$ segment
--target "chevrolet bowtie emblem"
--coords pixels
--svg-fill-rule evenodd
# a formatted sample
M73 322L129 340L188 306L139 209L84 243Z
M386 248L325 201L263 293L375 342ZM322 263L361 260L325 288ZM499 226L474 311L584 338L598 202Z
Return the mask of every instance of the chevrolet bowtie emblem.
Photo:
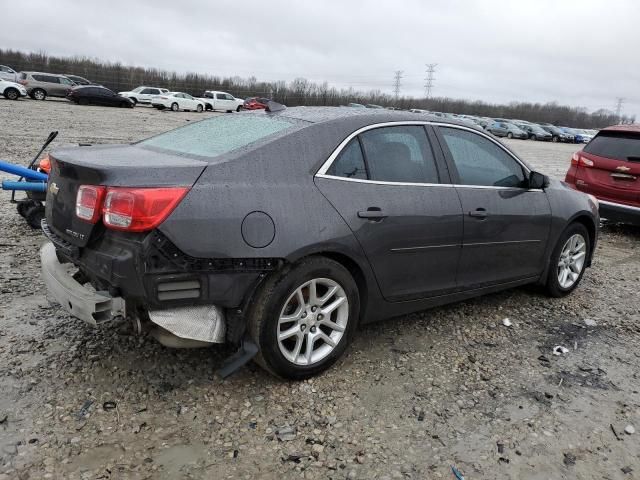
M49 187L49 191L54 195L58 194L59 188L55 182L53 182Z
M616 170L622 172L626 172L632 169L630 168L622 165L617 167L616 166Z

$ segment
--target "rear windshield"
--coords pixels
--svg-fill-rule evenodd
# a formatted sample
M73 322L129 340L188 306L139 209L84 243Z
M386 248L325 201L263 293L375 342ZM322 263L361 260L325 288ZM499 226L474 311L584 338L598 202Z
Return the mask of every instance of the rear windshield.
M219 116L182 127L143 141L137 145L152 147L173 153L206 157L214 157L243 147L266 137L294 127L293 124L281 118L274 118L264 115L242 114Z
M640 133L628 132L606 131L601 131L594 137L592 141L585 146L583 150L588 153L608 158L629 161L636 161L640 162Z

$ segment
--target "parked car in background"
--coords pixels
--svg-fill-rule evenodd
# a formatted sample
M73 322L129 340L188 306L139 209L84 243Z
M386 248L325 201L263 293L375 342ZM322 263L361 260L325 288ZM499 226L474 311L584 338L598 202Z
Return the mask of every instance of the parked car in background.
M8 81L15 82L18 80L18 74L15 70L8 66L2 65L0 65L0 80L4 80Z
M223 111L227 112L240 111L244 105L244 100L235 98L234 96L228 93L219 91L212 91L208 90L204 92L203 96L199 98L204 104L206 111Z
M272 100L267 98L261 97L250 97L245 100L243 104L243 108L247 110L255 110L266 109L267 105Z
M366 104L365 107L371 109L384 109L385 107L379 105L373 104Z
M573 143L574 141L574 135L566 132L555 126L547 124L540 124L539 126L543 129L548 132L552 135L552 142L556 142Z
M612 221L640 225L640 124L636 125L617 125L600 130L597 134L582 150L575 153L571 160L571 164L564 181L577 190L594 195L600 202L600 216Z
M331 367L345 351L362 324L526 284L542 284L553 298L568 295L577 287L596 250L598 215L595 200L535 171L492 136L454 121L429 122L411 113L332 108L297 107L275 113L257 112L208 118L130 145L83 147L52 151L49 184L58 188L48 190L43 231L49 240L41 249L42 276L52 296L73 315L93 325L110 326L113 316L127 316L167 346L203 346L226 342L241 346L245 362L253 351L260 366L281 377L305 379Z
M588 143L594 136L587 134L584 130L572 128L564 127L559 127L566 133L568 133L574 136L574 143Z
M90 85L88 86L76 86L71 89L67 95L67 99L79 105L91 105L133 108L136 104L131 98L123 97L104 87Z
M353 102L348 104L348 107L357 108L366 108L365 105L357 103L353 103Z
M0 95L4 96L6 99L13 100L17 100L22 97L26 97L27 93L26 88L22 85L18 83L12 81L0 80Z
M75 75L68 74L64 74L64 76L68 78L77 85L94 85L94 83L87 79L83 77Z
M27 90L29 96L34 99L39 100L45 100L47 96L56 97L66 97L67 93L75 84L65 76L56 74L36 72L20 72L18 83L22 84Z
M533 140L546 141L551 141L552 137L551 133L550 133L539 126L535 124L518 123L517 126L521 129L527 133L529 139Z
M151 103L153 107L160 109L169 109L173 111L181 111L179 110L202 112L205 107L204 102L186 93L180 92L169 92L152 97Z
M431 113L431 112L427 110L414 108L415 109L410 109L409 112L414 113L428 114Z
M485 130L489 132L498 137L502 137L524 139L528 139L528 134L524 131L513 124L501 121L497 121L485 127Z
M168 89L153 87L140 86L130 91L120 92L119 91L118 95L132 99L136 103L147 104L151 104L152 98L159 95L169 93Z

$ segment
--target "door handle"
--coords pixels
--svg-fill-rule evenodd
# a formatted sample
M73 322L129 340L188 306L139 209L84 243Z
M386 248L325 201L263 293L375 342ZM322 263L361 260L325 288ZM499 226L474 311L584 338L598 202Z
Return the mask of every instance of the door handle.
M365 211L358 211L357 214L358 218L362 218L377 221L381 220L387 217L381 209L377 207L370 207Z
M488 215L486 209L482 208L479 208L474 211L470 211L468 214L469 216L481 219L485 219Z

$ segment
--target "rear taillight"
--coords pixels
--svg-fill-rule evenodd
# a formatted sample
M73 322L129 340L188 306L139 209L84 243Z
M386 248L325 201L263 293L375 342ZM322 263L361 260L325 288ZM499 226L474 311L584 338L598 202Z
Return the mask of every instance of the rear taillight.
M580 156L580 152L575 152L577 153L574 153L571 160L571 164L575 166L592 167L594 166L594 162L591 160L581 155Z
M185 187L170 187L166 188L108 188L102 210L104 223L107 227L118 230L135 231L139 232L153 229L165 220L189 190Z
M100 217L102 202L105 192L106 187L102 186L81 185L78 190L76 198L76 216L82 220L95 224Z

